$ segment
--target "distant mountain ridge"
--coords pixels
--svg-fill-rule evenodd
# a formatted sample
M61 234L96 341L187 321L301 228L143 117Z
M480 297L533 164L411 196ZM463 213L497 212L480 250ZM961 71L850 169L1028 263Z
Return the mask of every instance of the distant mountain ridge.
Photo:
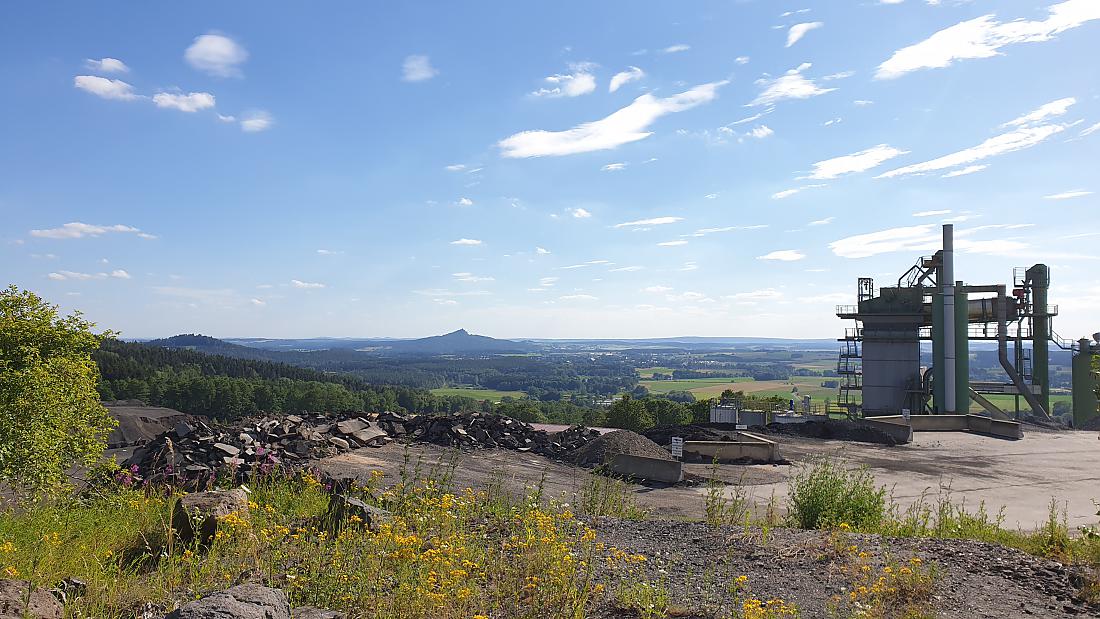
M528 342L518 342L471 334L463 328L446 334L410 340L385 339L370 340L316 339L304 340L254 339L224 340L198 334L183 334L147 342L152 345L168 348L181 348L239 358L279 360L287 354L306 352L339 351L347 355L359 350L363 354L455 355L506 354L519 354L539 351L542 346ZM298 343L308 343L304 347Z

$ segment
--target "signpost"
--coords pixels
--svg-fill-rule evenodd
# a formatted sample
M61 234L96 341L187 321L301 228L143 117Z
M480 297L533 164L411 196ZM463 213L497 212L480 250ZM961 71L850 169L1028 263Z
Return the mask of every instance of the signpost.
M683 449L684 439L681 437L671 437L671 452L673 457L678 458L682 458L683 454Z

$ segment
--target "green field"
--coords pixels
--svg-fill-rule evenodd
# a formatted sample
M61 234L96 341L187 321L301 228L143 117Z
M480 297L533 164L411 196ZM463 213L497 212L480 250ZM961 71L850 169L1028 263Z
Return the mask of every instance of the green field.
M789 381L755 381L748 377L731 379L727 378L715 378L651 381L640 381L652 394L663 394L673 391L689 391L695 395L697 399L702 399L718 397L724 390L730 389L758 396L777 396L790 399L792 389L797 385L800 396L808 395L817 401L822 401L826 398L836 399L837 389L820 387L820 383L828 378L818 377L794 377Z
M986 398L1006 412L1012 414L1015 410L1015 403L1014 396L1010 395L994 394L985 395ZM1056 402L1066 402L1072 405L1072 395L1051 395L1050 400L1052 410ZM980 412L982 409L978 403L970 400L970 412ZM1021 395L1020 400L1020 409L1026 411L1030 410L1030 407ZM1047 411L1053 414L1053 411Z
M515 398L519 398L525 395L523 391L506 391L465 387L447 387L432 389L431 392L436 395L449 396L463 396L473 398L480 400L489 400L495 403L500 401L504 397L509 396Z
M653 374L658 373L667 375L671 375L675 371L671 368L665 367L648 367L644 368L636 368L636 370L642 379L652 378Z

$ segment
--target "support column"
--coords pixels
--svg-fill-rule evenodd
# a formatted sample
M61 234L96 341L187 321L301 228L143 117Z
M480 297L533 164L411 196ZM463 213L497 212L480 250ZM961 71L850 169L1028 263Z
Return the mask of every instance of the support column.
M954 414L958 411L957 398L956 346L954 278L953 249L953 224L944 224L943 229L943 267L942 274L943 318L941 324L944 331L944 412Z

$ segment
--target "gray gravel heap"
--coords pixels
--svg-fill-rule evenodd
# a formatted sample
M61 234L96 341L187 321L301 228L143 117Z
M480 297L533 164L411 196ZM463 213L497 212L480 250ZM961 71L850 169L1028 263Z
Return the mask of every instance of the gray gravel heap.
M673 459L668 451L642 435L628 430L617 430L598 437L570 453L567 459L576 464L583 466L596 466L606 463L616 454L624 454L668 460Z

